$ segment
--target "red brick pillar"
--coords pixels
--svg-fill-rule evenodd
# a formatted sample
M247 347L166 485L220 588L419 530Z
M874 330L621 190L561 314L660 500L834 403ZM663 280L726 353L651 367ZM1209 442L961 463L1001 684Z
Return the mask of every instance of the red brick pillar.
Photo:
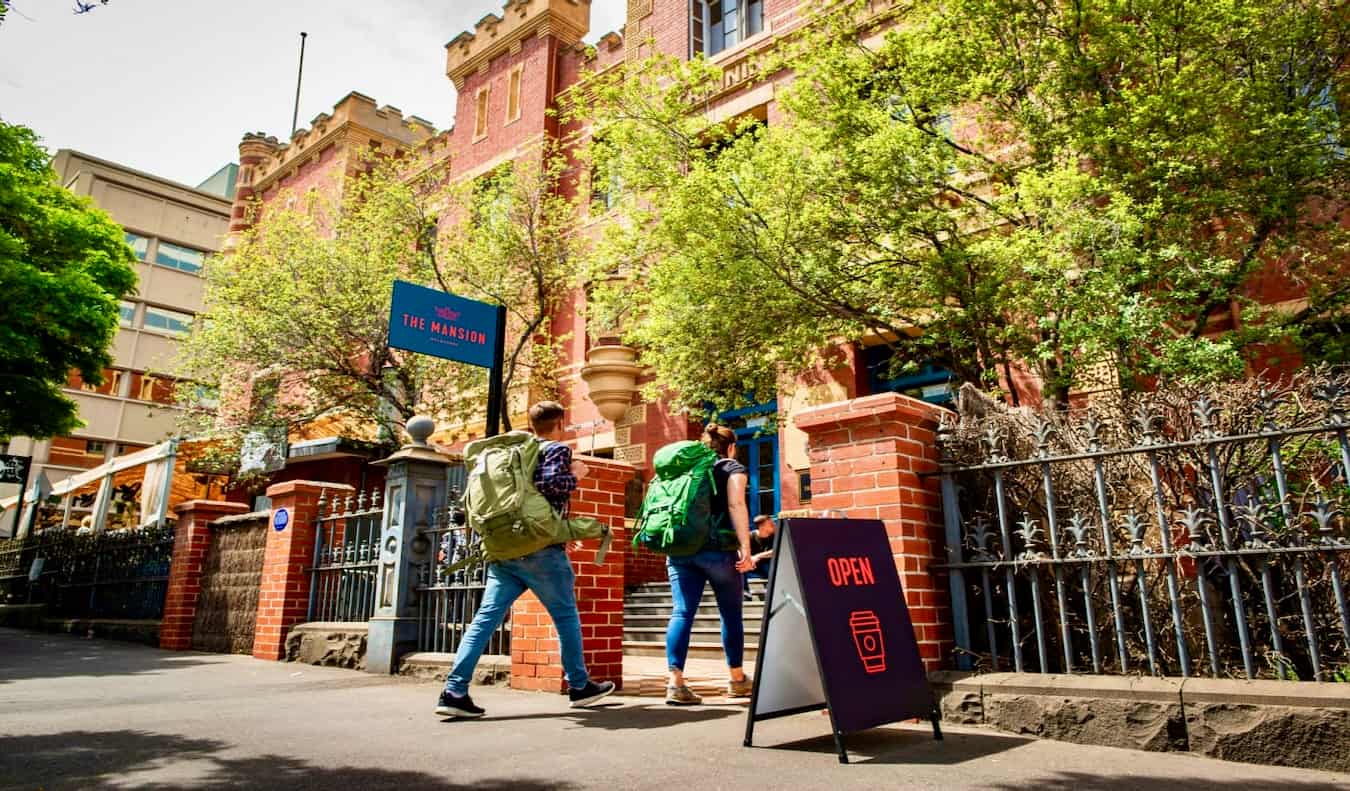
M890 392L806 409L795 416L796 425L807 433L811 468L812 508L822 511L838 509L851 518L880 518L886 524L925 667L930 670L940 669L953 647L947 576L930 570L931 564L945 562L945 545L939 477L919 475L938 471L936 434L942 409L922 401Z
M342 484L307 481L288 481L270 486L266 493L272 502L272 517L269 521L255 627L253 657L277 661L283 657L286 637L290 629L307 619L311 576L307 570L313 563L317 505L321 493L326 492L329 500L353 491L352 487ZM283 507L288 512L284 530L275 529L276 515Z
M596 681L614 681L621 688L623 664L623 612L624 560L630 538L624 527L624 495L627 484L636 474L636 469L625 463L577 455L590 469L590 475L582 481L571 501L571 515L594 517L610 525L614 537L604 564L594 565L599 541L586 541L581 550L568 549L576 577L576 592L588 674ZM511 684L512 688L559 692L565 687L556 631L547 612L532 593L527 593L517 601L512 610Z
M176 509L178 517L159 639L160 648L171 650L188 650L191 646L191 639L200 590L204 562L211 543L210 523L225 516L248 512L248 507L242 504L216 501L194 500L182 504Z

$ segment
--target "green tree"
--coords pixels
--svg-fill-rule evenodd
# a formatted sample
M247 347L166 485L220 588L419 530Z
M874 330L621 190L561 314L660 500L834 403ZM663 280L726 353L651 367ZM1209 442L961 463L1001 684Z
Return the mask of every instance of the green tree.
M452 424L482 419L488 396L485 370L388 347L392 282L402 279L505 306L508 312L506 380L519 383L539 356L532 342L569 262L550 235L560 221L546 214L555 207L545 182L508 172L489 183L447 185L441 168L411 179L400 163L382 160L348 178L341 188L273 200L231 253L207 262L205 306L181 352L185 385L179 389L187 433L217 438L214 453L233 457L249 434L306 435L340 432L349 437L388 443L396 440L408 418L423 413ZM508 389L503 400L519 394L518 386Z
M108 349L119 325L119 300L135 288L134 254L125 242L123 230L86 198L77 196L59 185L47 155L32 130L0 121L0 293L5 294L5 310L0 313L0 439L21 435L42 438L69 433L82 425L76 403L60 392L74 369L86 383L101 384L104 368L111 363Z
M783 120L766 125L749 120L710 124L705 113L723 78L706 62L658 58L590 83L569 111L603 132L589 152L599 177L623 183L619 214L600 248L594 309L600 321L621 322L657 375L688 406L771 396L784 374L799 374L817 363L830 342L874 335L894 346L898 369L941 361L962 379L990 386L1015 363L1029 363L1059 402L1108 363L1127 387L1147 376L1227 376L1241 370L1244 351L1254 344L1290 340L1345 308L1346 237L1339 227L1346 191L1345 123L1334 100L1347 95L1347 15L1328 2L1173 3L1096 0L1027 4L1010 0L920 1L880 18L863 16L869 4L848 2L760 60L761 77L792 70L798 79L777 93ZM1262 266L1275 261L1308 289L1307 306L1287 315L1262 315L1243 289ZM1247 308L1240 329L1207 333L1211 309L1234 303Z

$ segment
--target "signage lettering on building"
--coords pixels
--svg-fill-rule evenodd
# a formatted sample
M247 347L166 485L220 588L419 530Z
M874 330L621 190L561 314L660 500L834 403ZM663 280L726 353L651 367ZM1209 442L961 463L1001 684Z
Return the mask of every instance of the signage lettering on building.
M827 708L841 761L848 760L844 740L846 734L905 719L926 718L933 722L935 737L941 738L935 703L928 683L884 524L878 520L787 518L775 538L775 560L772 568L745 742L750 747L756 721Z
M437 290L402 281L395 281L390 313L389 346L486 368L493 367L496 341L497 307Z
M32 457L4 454L0 454L0 484L17 484L21 486L26 485Z

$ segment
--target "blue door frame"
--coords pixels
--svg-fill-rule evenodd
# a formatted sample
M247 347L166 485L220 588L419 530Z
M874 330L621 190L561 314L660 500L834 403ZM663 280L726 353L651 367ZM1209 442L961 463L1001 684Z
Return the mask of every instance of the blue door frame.
M747 503L751 520L762 512L775 517L781 506L781 489L779 469L778 436L776 431L765 432L762 426L746 426L734 428L737 438L737 457L746 467L748 472ZM718 422L732 424L752 421L757 418L773 416L777 410L776 400L736 410L719 413Z

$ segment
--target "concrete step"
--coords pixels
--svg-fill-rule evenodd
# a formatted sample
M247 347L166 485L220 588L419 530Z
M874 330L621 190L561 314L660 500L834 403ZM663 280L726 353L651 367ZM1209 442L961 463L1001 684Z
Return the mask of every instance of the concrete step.
M625 617L668 617L673 609L673 605L668 601L664 604L636 604L626 603L624 609ZM757 618L762 617L763 609L763 602L744 602L742 610L744 618ZM719 617L719 612L714 602L706 602L696 610L696 617Z
M652 582L639 586L627 594L627 596L639 596L670 595L671 586L669 582ZM767 588L767 580L756 578L751 578L750 583L750 591L762 594Z
M665 646L664 641L630 640L625 639L623 646L624 654L630 656L646 656L665 657ZM724 655L720 643L714 642L691 642L688 657L692 658L724 660ZM758 650L748 642L745 648L743 661L745 666L752 669Z
M624 629L624 641L653 642L660 642L664 644L666 629L664 625L657 627L633 627L625 624ZM720 644L721 631L719 626L705 626L701 627L696 625L691 631L692 635L692 642L703 643ZM746 628L745 633L745 641L747 645L758 645L759 630Z
M624 624L626 628L659 628L664 630L668 624L669 616L635 616L630 613L625 613ZM720 619L714 617L699 617L694 620L695 629L700 628L720 629ZM762 623L762 618L758 617L751 618L747 617L743 619L744 626L747 633L752 631L758 633Z

